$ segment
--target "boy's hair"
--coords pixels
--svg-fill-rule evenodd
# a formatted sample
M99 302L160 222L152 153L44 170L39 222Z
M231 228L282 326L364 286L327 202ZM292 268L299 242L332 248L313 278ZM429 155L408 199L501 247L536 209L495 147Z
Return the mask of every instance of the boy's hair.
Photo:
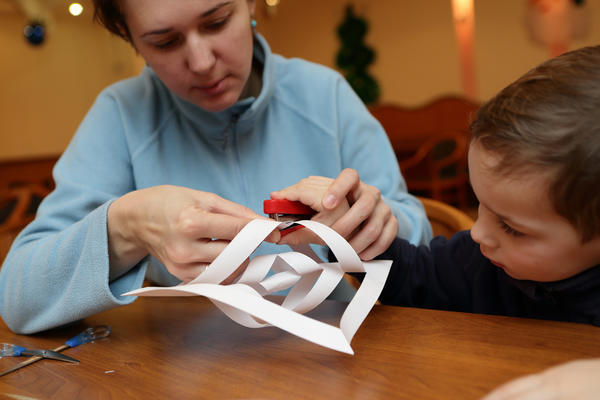
M93 0L94 8L94 19L112 33L131 43L132 43L130 34L123 11L122 12L121 3L119 0Z
M582 242L586 242L600 235L600 46L584 48L564 54L541 64L508 86L479 109L471 125L472 139L500 157L500 161L494 172L505 175L550 172L548 186L550 200L558 214L566 218L581 235Z

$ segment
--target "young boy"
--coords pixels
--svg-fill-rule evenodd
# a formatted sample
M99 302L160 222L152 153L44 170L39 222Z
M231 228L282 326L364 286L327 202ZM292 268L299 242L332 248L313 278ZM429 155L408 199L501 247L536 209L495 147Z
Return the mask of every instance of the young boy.
M549 60L517 80L480 108L471 126L472 136L469 152L469 168L472 187L480 203L477 220L471 230L458 233L448 240L442 237L433 238L429 246L416 247L397 237L387 251L377 257L395 261L379 300L385 304L579 322L600 325L600 47L587 47ZM330 179L310 177L271 196L301 201L319 212L312 220L324 221L344 236L364 260L373 256L360 245L358 236L344 231L343 217L336 221L335 208L344 206L343 196L336 196L335 192L349 192ZM355 171L344 170L344 185L353 186L349 193L360 192L364 187ZM308 240L301 231L286 236L280 243L298 243ZM327 208L321 200L332 196L336 198ZM361 213L356 202L349 212Z
M469 152L469 170L472 187L480 203L478 217L471 231L458 233L448 240L438 236L427 246L415 247L397 238L389 249L377 258L395 260L380 300L387 304L588 323L600 326L600 47L587 47L552 59L531 70L481 107L471 125L472 137Z

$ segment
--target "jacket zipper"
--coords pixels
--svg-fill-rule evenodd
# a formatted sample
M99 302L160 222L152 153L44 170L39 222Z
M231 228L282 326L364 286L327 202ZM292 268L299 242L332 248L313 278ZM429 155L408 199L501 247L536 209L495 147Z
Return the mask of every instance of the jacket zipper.
M231 150L233 153L238 183L240 188L244 204L248 204L248 198L244 182L242 173L240 156L238 147L236 131L237 126L240 116L239 114L234 114L226 128L225 133L223 148L224 151L229 143L229 139L231 136Z
M222 150L225 151L229 143L229 138L237 123L241 115L237 114L233 114L229 122L225 128L222 146Z

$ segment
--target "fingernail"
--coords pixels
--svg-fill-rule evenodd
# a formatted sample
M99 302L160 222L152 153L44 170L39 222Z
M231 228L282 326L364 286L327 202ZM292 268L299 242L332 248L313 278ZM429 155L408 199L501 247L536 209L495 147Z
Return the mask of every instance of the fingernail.
M330 208L334 206L335 204L335 200L336 200L334 195L330 194L324 199L323 204L326 208Z

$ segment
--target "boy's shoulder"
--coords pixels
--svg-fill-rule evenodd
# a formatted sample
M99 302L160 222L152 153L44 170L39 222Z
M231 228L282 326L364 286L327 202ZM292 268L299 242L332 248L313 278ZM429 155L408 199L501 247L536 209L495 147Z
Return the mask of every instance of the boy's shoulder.
M591 323L600 327L600 265L596 265L574 276L560 281L543 283L539 281L537 284L539 295L548 298L554 302L561 304L566 309L571 311L569 320L576 322Z

